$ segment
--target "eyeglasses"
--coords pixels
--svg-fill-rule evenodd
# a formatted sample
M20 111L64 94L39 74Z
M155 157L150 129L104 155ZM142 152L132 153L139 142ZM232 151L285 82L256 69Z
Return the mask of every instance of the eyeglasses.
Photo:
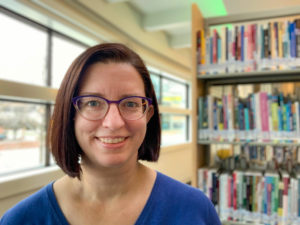
M83 96L79 96L72 98L72 102L77 111L85 118L89 120L98 120L103 118L108 113L109 105L113 103L117 104L119 112L124 119L129 120L137 120L143 117L148 108L152 103L152 99L146 97L136 96L131 96L123 98L117 101L111 101L106 99L102 97L91 95L87 95Z

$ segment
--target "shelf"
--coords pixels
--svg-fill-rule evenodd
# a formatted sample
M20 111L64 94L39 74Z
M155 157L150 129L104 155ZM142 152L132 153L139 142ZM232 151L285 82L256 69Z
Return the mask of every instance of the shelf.
M300 72L299 68L294 70L278 70L270 71L272 70L264 71L243 72L229 73L214 74L206 75L198 75L198 79L204 81L209 84L214 85L234 84L247 83L279 82L296 81L300 81Z
M265 225L261 223L249 222L242 222L228 221L222 221L222 225Z
M222 225L264 225L263 223L251 222L241 222L227 221L222 221Z
M284 143L280 142L280 143L269 142L265 142L249 141L223 141L205 140L198 140L198 144L206 145L215 144L224 144L241 145L259 146L289 146L300 147L300 143Z

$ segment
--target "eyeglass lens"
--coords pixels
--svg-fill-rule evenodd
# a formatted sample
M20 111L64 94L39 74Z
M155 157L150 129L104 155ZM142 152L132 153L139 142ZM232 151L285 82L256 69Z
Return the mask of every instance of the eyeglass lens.
M106 114L109 108L109 104L108 103L105 99L94 97L87 96L81 98L77 100L77 104L76 104L79 111L84 117L91 120L95 120L103 118ZM148 102L144 99L139 97L129 97L131 98L126 98L119 102L118 107L119 111L123 117L124 118L128 120L136 120L141 118L144 114L148 106Z

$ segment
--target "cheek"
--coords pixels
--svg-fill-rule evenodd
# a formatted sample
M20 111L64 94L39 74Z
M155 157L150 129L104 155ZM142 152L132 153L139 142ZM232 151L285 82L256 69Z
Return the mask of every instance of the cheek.
M74 122L74 124L75 134L78 141L84 134L89 133L95 129L95 125L84 119L79 116L76 116Z
M139 121L135 121L135 123L132 123L130 127L131 132L134 133L136 138L139 143L140 141L140 145L143 141L146 133L147 127L147 123L146 118L145 120L144 118Z

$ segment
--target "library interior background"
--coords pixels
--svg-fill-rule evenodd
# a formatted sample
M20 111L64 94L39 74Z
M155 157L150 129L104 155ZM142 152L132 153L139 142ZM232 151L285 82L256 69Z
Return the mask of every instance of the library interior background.
M159 105L162 133L161 154L158 162L144 164L180 181L201 189L214 204L223 224L268 224L273 225L300 224L300 0L253 0L248 2L237 0L170 0L0 0L0 216L18 202L52 181L63 175L46 146L47 129L60 83L69 65L85 49L98 43L115 42L123 43L134 50L143 58L151 75Z

